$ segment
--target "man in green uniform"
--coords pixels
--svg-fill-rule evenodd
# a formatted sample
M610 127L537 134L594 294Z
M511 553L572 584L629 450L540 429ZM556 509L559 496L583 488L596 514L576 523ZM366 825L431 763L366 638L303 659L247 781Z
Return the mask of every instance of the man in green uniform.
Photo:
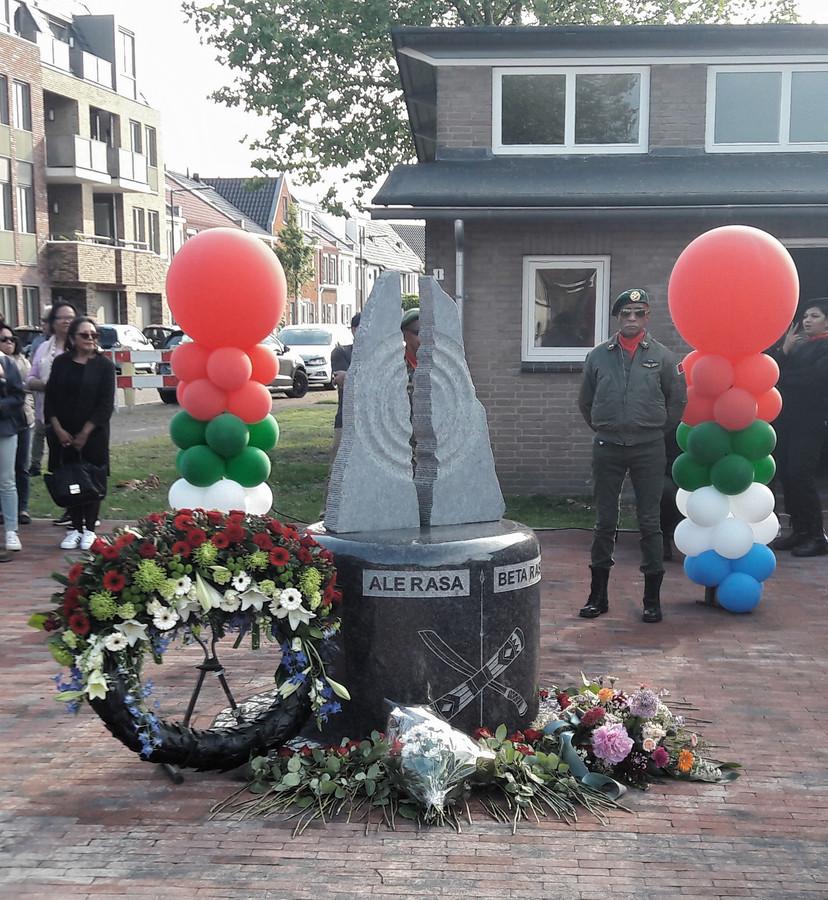
M596 347L587 355L579 397L579 407L585 420L594 432L592 461L596 517L591 554L591 592L579 615L592 619L608 611L608 583L618 523L620 495L627 472L630 476L635 496L640 535L641 569L645 578L643 622L661 621L660 590L664 572L660 509L665 463L664 434L678 425L686 400L684 381L677 372L675 355L647 332L650 307L648 294L642 289L631 289L619 295L612 308L612 315L618 317L619 331L608 341Z

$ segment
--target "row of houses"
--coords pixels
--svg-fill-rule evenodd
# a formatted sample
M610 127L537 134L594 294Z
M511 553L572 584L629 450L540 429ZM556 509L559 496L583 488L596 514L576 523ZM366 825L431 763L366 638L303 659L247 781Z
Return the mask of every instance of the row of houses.
M290 203L297 203L305 238L314 249L314 277L288 307L289 322L347 322L364 301L377 274L389 266L400 271L412 291L424 263L387 223L326 218L313 204L298 197L285 177L256 179L194 177L166 171L160 114L142 96L136 68L136 37L115 15L92 15L84 4L73 0L0 0L0 312L11 325L38 325L43 308L60 297L103 322L130 323L140 328L171 321L165 298L165 278L170 259L190 237L207 227L242 227L275 248Z

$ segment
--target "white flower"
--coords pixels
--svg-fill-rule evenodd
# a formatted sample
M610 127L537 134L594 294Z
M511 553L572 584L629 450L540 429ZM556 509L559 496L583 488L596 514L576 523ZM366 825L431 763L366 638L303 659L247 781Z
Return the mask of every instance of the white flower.
M220 603L220 609L227 612L233 612L239 609L241 603L238 592L232 589L228 589L224 594Z
M106 678L100 670L95 670L88 676L85 689L88 697L91 699L103 699L106 697L108 686Z
M252 579L246 572L242 571L234 576L232 580L233 587L238 591L241 592L245 591L249 586Z
M645 738L642 743L643 750L650 753L656 749L657 745L656 741L651 738Z
M175 610L168 608L164 608L153 616L153 623L156 628L162 631L168 630L174 627L179 621L179 615Z
M86 668L89 670L94 670L102 668L103 664L103 654L102 649L96 645L89 649L85 655Z
M278 601L281 606L288 610L298 609L302 604L302 596L300 591L294 588L289 588L282 590Z
M146 606L146 611L150 616L154 616L166 608L157 598L153 598Z
M203 611L208 613L211 609L220 608L223 597L221 593L215 589L212 585L205 581L199 573L196 573L196 590L199 602Z
M182 597L188 595L192 587L192 582L189 576L183 574L176 582L175 595L178 597Z
M191 614L198 612L200 605L194 595L194 591L192 589L186 596L180 597L175 601L175 608L182 622L187 622Z
M251 588L240 595L241 599L241 606L242 610L246 610L252 607L258 612L260 612L264 604L268 600L267 596L254 588Z
M117 652L124 649L128 644L127 640L123 634L119 632L113 632L104 639L104 647L111 652Z
M303 647L301 639L299 637L295 637L291 643L291 651L296 652L302 651Z
M302 596L300 592L292 587L281 591L279 598L270 604L270 608L273 615L280 619L287 617L292 630L296 630L300 624L307 624L316 614L304 608L302 604Z
M660 725L652 722L647 722L641 729L642 739L655 741L656 743L662 739L665 736L666 732Z

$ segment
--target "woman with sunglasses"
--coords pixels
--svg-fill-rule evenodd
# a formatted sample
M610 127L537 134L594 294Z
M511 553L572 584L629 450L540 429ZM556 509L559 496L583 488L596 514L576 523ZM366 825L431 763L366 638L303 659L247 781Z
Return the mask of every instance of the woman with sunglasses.
M18 499L15 478L15 462L19 432L25 428L25 420L23 414L24 395L22 378L10 355L0 352L0 508L4 516L5 551L20 551L22 547L17 534L18 520ZM11 331L4 324L0 330L0 339ZM8 561L9 556L4 553L0 556L0 561ZM7 338L2 345L9 343Z
M46 388L44 410L49 448L49 471L55 472L65 463L77 461L78 457L94 465L109 468L109 425L114 407L115 383L115 368L113 363L99 351L95 319L81 315L73 320L67 331L65 353L55 359ZM70 507L71 527L60 545L62 549L89 549L96 538L94 530L100 507L100 500Z
M29 474L31 442L34 420L34 402L32 394L27 390L23 409L24 425L19 433L15 461L15 478L18 500L18 524L30 524L31 517L28 511L28 504L30 492L30 478ZM0 351L9 357L17 367L24 386L31 368L31 364L22 351L19 340L9 327L0 325Z

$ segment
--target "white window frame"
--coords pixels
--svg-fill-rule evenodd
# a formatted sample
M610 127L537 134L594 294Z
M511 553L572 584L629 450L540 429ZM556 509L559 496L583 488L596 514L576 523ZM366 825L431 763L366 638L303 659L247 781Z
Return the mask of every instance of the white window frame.
M792 74L796 72L808 72L815 71L828 72L828 64L753 64L749 65L725 65L707 66L707 79L705 147L707 153L773 152L827 152L828 142L790 142L790 121ZM766 73L768 72L781 74L781 91L779 141L770 143L715 143L716 82L718 73Z
M650 70L648 66L580 66L576 67L521 66L492 68L492 152L496 155L537 155L584 154L636 154L647 153L649 149L649 120ZM640 78L639 138L636 144L575 144L575 77L580 74L637 74ZM506 75L562 75L566 75L565 110L564 144L541 144L515 145L502 143L502 78Z
M610 288L610 256L524 256L522 271L522 362L583 362L589 351L609 338ZM535 280L537 271L545 269L568 269L573 268L594 268L596 272L596 300L594 342L592 347L536 347L534 343L535 321Z

